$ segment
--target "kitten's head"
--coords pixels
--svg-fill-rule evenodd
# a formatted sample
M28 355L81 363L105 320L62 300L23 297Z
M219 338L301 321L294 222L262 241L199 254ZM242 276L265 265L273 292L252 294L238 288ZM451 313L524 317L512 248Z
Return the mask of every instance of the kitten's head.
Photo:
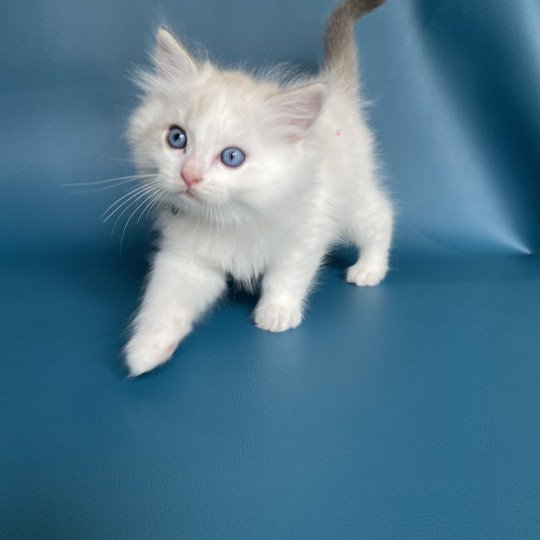
M167 200L186 211L195 214L209 215L208 205L219 207L214 215L236 219L247 209L263 212L279 206L300 191L311 175L313 145L309 143L311 128L321 112L326 94L325 85L319 82L285 87L268 81L258 81L240 72L220 71L207 62L199 64L167 30L159 29L157 36L154 73L143 75L144 99L130 120L129 138L136 163L142 171L156 175L158 184L168 191Z

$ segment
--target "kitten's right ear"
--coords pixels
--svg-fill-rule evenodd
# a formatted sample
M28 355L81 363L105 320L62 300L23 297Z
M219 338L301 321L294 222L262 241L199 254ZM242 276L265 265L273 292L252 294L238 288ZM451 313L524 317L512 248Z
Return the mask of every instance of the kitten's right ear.
M198 70L197 63L176 37L170 32L163 27L160 27L157 33L156 40L155 63L158 76L166 78L172 78L177 80L179 77L183 79L188 78L196 74Z
M303 139L306 132L314 123L320 114L324 104L327 92L326 85L320 82L309 84L279 93L271 97L268 102L272 113L272 118L273 124L279 126L288 139L292 142L296 142Z

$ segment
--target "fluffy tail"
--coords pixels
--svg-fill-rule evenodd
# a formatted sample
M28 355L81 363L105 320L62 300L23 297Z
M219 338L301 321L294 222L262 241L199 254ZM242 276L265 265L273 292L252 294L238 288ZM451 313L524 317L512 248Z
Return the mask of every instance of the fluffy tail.
M336 77L339 81L356 88L358 79L358 65L357 50L354 35L354 25L356 20L381 5L385 0L343 0L332 14L327 25L325 35L325 68L326 72Z

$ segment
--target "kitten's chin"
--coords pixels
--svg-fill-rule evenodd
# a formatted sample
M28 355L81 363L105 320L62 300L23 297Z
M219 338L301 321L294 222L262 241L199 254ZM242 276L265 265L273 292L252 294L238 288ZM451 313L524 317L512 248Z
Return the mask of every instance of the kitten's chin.
M176 197L177 200L176 205L192 215L202 215L209 211L205 207L213 205L212 201L208 201L202 196L200 194L193 191L183 191L185 192L178 193Z
M228 198L219 193L213 193L215 192L208 193L201 190L188 190L179 194L179 197L188 204L190 204L195 207L207 206L222 207L227 205Z
M206 201L205 197L198 192L194 190L187 190L185 191L177 191L174 193L174 197L177 203L183 207L190 208L201 208L204 204L210 201Z
M192 191L185 191L180 194L180 198L181 197L185 199L191 202L197 201L195 202L203 202L201 199L199 195Z
M200 218L205 222L209 220L221 223L222 225L231 224L237 225L245 222L247 215L245 211L240 209L236 204L228 199L224 201L220 200L217 201L210 197L204 198L199 194L194 195L192 194L188 195L184 192L176 197L177 201L172 204L185 214L196 218Z

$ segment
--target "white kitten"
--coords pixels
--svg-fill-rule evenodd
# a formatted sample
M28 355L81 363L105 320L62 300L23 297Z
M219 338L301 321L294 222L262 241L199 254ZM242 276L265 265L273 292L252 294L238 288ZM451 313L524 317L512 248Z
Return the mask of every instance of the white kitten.
M252 317L257 327L277 333L299 326L308 292L324 256L337 241L352 240L361 250L361 257L347 272L347 281L361 286L378 284L387 272L393 220L392 206L378 183L373 138L363 119L358 96L357 59L353 28L356 19L381 4L383 0L344 0L334 12L327 26L325 67L318 76L286 84L270 77L256 79L237 71L220 71L208 62L198 63L166 29L158 30L154 72L142 76L144 98L131 119L129 135L135 161L141 172L156 175L144 193L160 197L158 225L160 241L142 303L132 325L133 334L124 351L130 375L137 376L167 361L194 324L225 291L227 276L249 285L262 276L261 297Z

